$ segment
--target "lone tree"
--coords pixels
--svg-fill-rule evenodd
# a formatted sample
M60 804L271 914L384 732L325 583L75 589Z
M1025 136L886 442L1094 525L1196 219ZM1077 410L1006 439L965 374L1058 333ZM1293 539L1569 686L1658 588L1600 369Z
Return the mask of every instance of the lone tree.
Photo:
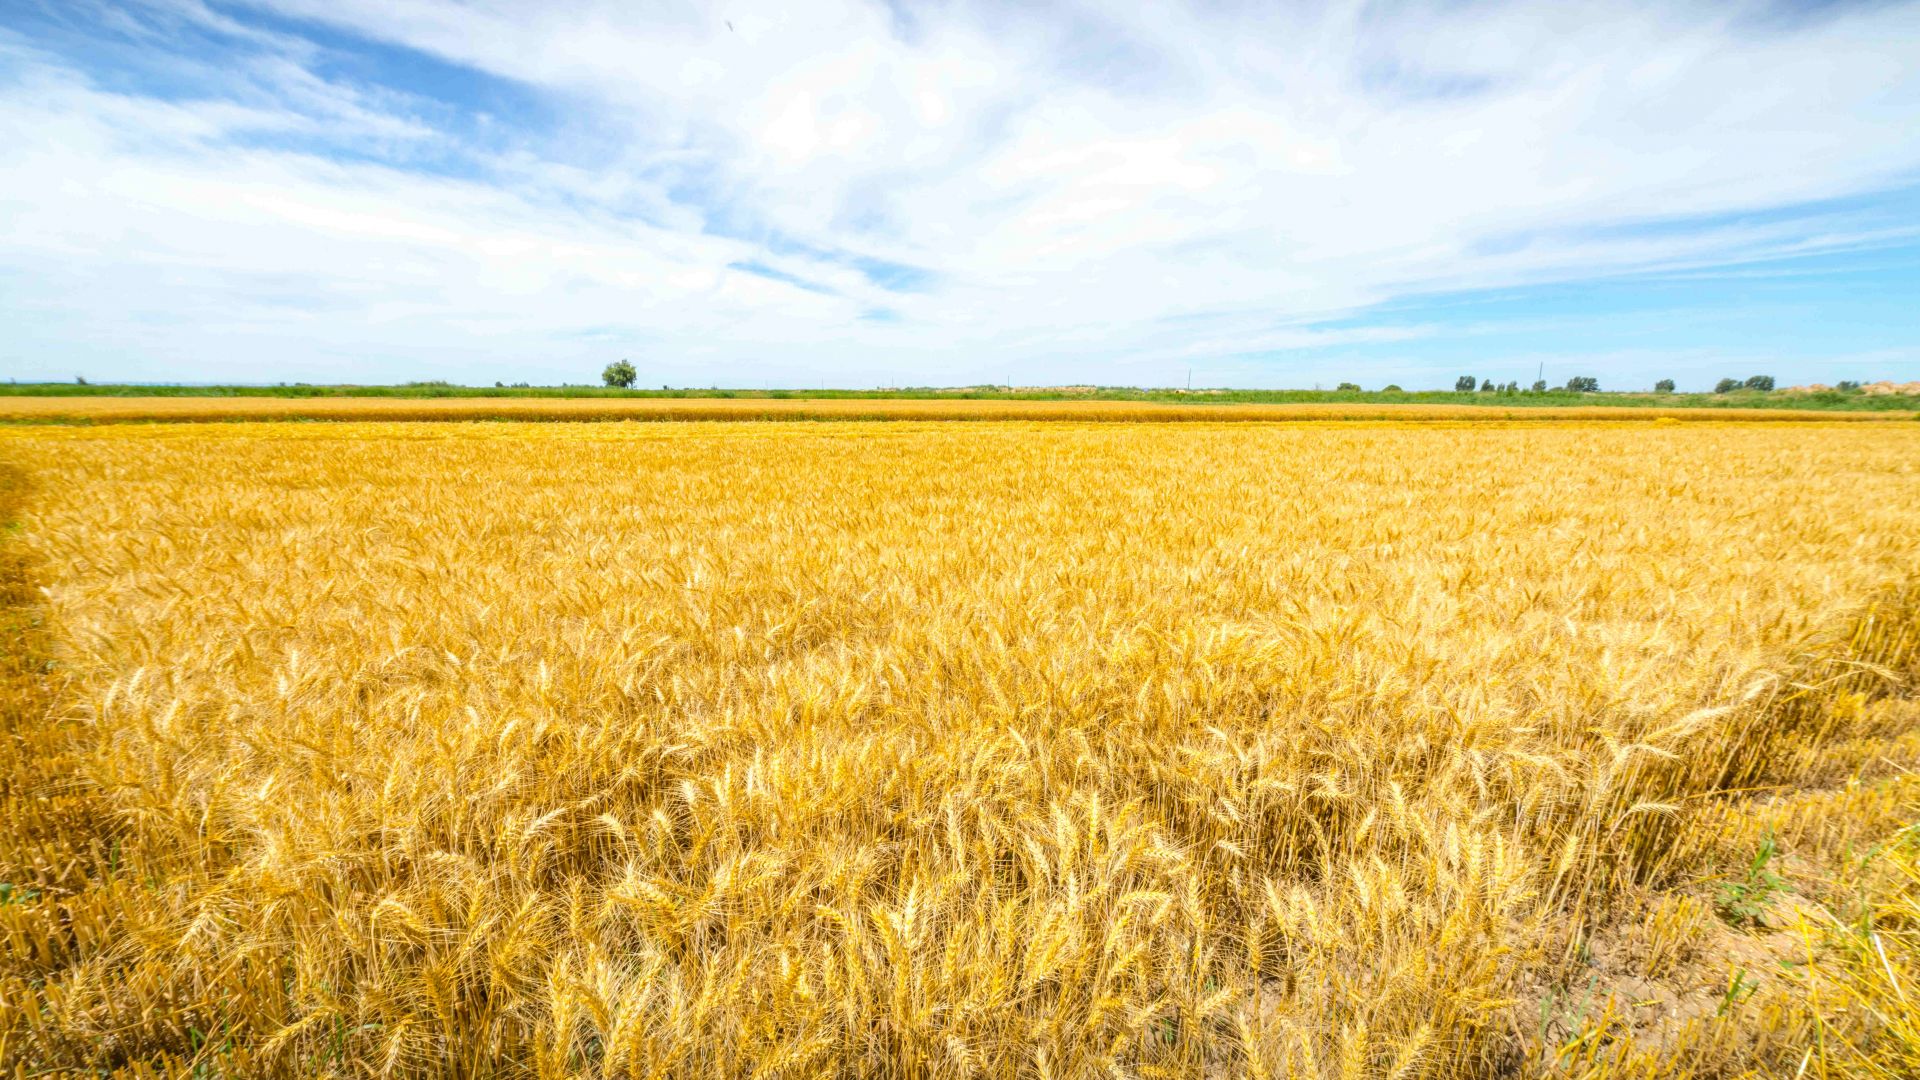
M1586 376L1576 376L1567 381L1567 390L1579 393L1587 393L1598 392L1599 386L1597 378Z
M1654 388L1657 393L1671 393L1675 391L1675 381L1671 379L1663 379L1656 382Z
M1723 378L1716 383L1714 392L1718 394L1728 393L1741 388L1742 384L1739 380L1731 378Z
M1468 375L1462 375L1456 381L1455 388L1456 392L1470 392L1474 391L1478 381L1474 376Z
M1772 391L1775 387L1774 377L1761 375L1748 378L1744 383L1745 389L1767 392Z
M627 389L633 386L637 378L637 372L629 362L623 359L606 367L602 374L603 382L609 387Z
M1359 384L1351 382L1342 382L1337 385L1337 390L1343 392L1361 392L1362 388Z

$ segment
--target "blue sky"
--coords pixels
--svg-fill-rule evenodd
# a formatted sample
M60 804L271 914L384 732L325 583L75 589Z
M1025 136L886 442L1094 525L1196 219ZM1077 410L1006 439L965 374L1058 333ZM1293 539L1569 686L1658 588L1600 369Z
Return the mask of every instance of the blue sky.
M972 383L1287 386L1450 386L1458 373L1524 382L1586 373L1611 389L1772 373L1784 384L1920 376L1920 7L1912 4L1181 4L457 2L453 0L0 0L0 377L156 381L592 381L605 362L630 357L648 385L859 386Z

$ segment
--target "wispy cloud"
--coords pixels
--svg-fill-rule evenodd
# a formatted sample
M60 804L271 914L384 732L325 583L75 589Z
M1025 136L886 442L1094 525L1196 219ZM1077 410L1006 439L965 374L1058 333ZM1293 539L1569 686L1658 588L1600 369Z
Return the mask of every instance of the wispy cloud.
M0 312L14 332L0 363L21 373L196 378L583 378L616 349L671 383L966 381L975 378L1156 380L1189 363L1266 382L1301 372L1326 350L1376 346L1401 359L1461 327L1352 324L1357 313L1412 297L1660 272L1674 279L1811 254L1875 251L1916 242L1912 193L1920 172L1920 8L1878 4L1805 12L1769 5L1358 5L1323 8L941 4L501 5L432 0L155 0L87 9L64 3L30 11L0 35Z

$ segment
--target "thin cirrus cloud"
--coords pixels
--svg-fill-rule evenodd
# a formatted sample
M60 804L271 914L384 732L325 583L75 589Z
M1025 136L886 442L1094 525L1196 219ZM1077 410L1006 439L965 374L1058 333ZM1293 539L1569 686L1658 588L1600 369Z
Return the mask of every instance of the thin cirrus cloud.
M1357 376L1434 386L1468 362L1500 377L1586 363L1616 385L1668 373L1694 383L1762 363L1789 379L1920 374L1920 333L1898 313L1920 270L1920 10L1913 6L1376 4L1288 9L1267 5L510 4L417 0L153 1L18 8L0 26L0 313L12 331L0 350L8 375L183 380L588 380L607 359L632 356L651 380L681 385L1109 382L1298 385Z

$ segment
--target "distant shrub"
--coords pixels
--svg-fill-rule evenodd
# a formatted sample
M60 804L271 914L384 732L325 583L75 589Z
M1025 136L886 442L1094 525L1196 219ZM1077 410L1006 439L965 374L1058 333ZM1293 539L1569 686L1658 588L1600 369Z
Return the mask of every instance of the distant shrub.
M633 365L623 359L606 367L603 371L602 378L606 386L615 388L628 389L633 386L637 378L637 373Z
M1479 386L1480 392L1492 392L1495 388L1495 384L1489 379L1483 379Z
M1850 380L1840 380L1836 386L1837 390L1843 392L1856 392L1860 389L1861 385L1860 381Z
M1350 392L1361 392L1363 388L1359 384L1351 382L1340 382L1337 387L1337 391Z
M1545 380L1541 379L1534 382L1531 386L1531 392L1536 393L1544 393L1547 389L1547 384Z
M1474 390L1478 381L1475 376L1467 375L1463 375L1456 380L1455 389L1456 392L1470 392Z
M1388 384L1383 389L1382 393L1400 393L1405 391L1397 384Z
M1729 393L1741 388L1742 384L1740 380L1729 378L1722 378L1715 385L1714 392L1718 394Z
M1597 378L1585 376L1576 376L1568 380L1567 389L1572 392L1583 393L1599 392L1599 384Z
M1775 379L1771 376L1754 376L1746 379L1744 385L1747 389L1765 392L1771 392L1775 387Z
M1662 379L1657 381L1654 387L1655 391L1659 393L1674 393L1676 385L1673 379Z

